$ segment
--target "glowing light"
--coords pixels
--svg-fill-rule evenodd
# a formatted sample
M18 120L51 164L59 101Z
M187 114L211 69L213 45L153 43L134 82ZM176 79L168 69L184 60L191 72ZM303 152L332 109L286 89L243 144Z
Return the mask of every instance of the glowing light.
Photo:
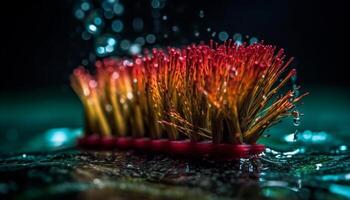
M347 150L347 146L346 145L342 145L338 148L342 151L346 151Z
M110 45L108 45L106 47L105 46L106 52L110 53L114 51L114 47Z
M111 45L112 46L116 44L116 40L113 38L109 38L107 41L108 45Z
M128 92L127 94L127 98L130 100L133 99L133 93L132 92Z
M104 47L97 47L96 50L97 53L101 55L106 53L104 52L106 51Z
M93 33L97 31L97 27L93 24L90 24L88 27L89 32Z
M335 184L331 184L329 188L330 191L337 194L344 196L348 198L350 198L350 187L348 186Z
M289 134L285 136L284 139L286 142L295 142L295 135L293 134Z
M141 48L139 44L132 44L130 48L130 52L132 55L139 54L141 52Z
M69 129L50 129L52 130L48 131L47 136L49 141L52 145L53 146L61 146L65 141L66 143L67 137L67 130Z

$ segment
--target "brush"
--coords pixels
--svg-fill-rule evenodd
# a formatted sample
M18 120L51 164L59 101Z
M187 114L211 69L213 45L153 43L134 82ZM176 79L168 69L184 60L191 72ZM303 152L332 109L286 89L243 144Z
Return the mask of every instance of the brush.
M295 90L288 90L283 93L279 92L296 73L295 69L287 70L293 58L287 60L283 49L279 50L274 46L261 43L237 45L230 40L218 45L212 41L208 44L194 44L181 48L154 49L131 59L107 58L96 62L96 71L93 75L82 66L75 69L71 77L71 85L83 104L85 116L85 136L79 140L79 145L88 148L112 148L144 150L183 155L216 157L224 159L233 159L258 154L264 150L264 146L256 143L266 129L277 123L283 118L291 115L296 105L307 93L297 96Z

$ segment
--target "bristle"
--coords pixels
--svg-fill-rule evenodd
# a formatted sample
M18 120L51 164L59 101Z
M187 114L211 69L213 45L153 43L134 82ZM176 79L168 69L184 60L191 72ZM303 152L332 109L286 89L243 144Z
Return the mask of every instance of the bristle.
M96 133L105 136L120 136L147 137L155 139L166 138L171 140L188 139L195 141L211 140L215 143L251 144L256 142L266 128L274 124L284 117L288 116L296 103L305 95L295 98L293 90L288 91L280 98L274 97L296 72L293 68L279 81L285 72L292 59L285 62L285 56L283 50L276 51L274 46L262 44L238 45L228 42L221 45L214 45L211 41L210 45L191 45L183 49L169 48L165 51L157 49L143 56L136 57L131 60L106 59L96 63L97 73L93 76L87 71L81 67L75 70L71 79L72 87L80 98L84 107L86 118L86 134Z

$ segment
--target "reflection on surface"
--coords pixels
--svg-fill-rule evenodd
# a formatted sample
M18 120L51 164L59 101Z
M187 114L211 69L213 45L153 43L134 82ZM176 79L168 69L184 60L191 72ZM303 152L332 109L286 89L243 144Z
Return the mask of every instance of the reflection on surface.
M265 197L271 199L312 199L316 198L329 199L344 199L348 197L350 165L350 158L346 155L307 155L298 153L278 152L270 150L264 153L261 158L244 159L234 162L220 162L209 160L192 160L162 155L153 155L128 151L83 152L75 151L69 151L46 153L2 155L0 165L0 195L22 198L37 198L50 197L58 199L67 196L73 198L85 198L89 199L107 197L119 199L138 199L146 196L152 199L223 199L230 198L253 199L261 199Z

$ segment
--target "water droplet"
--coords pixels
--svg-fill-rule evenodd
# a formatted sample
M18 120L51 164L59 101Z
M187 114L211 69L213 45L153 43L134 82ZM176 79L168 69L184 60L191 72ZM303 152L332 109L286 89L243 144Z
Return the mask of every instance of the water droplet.
M299 111L295 110L293 112L292 110L293 121L293 125L297 127L298 126L300 125L301 120L300 119L300 115Z
M316 170L317 170L321 169L319 168L323 166L322 165L321 163L317 163L316 166Z

